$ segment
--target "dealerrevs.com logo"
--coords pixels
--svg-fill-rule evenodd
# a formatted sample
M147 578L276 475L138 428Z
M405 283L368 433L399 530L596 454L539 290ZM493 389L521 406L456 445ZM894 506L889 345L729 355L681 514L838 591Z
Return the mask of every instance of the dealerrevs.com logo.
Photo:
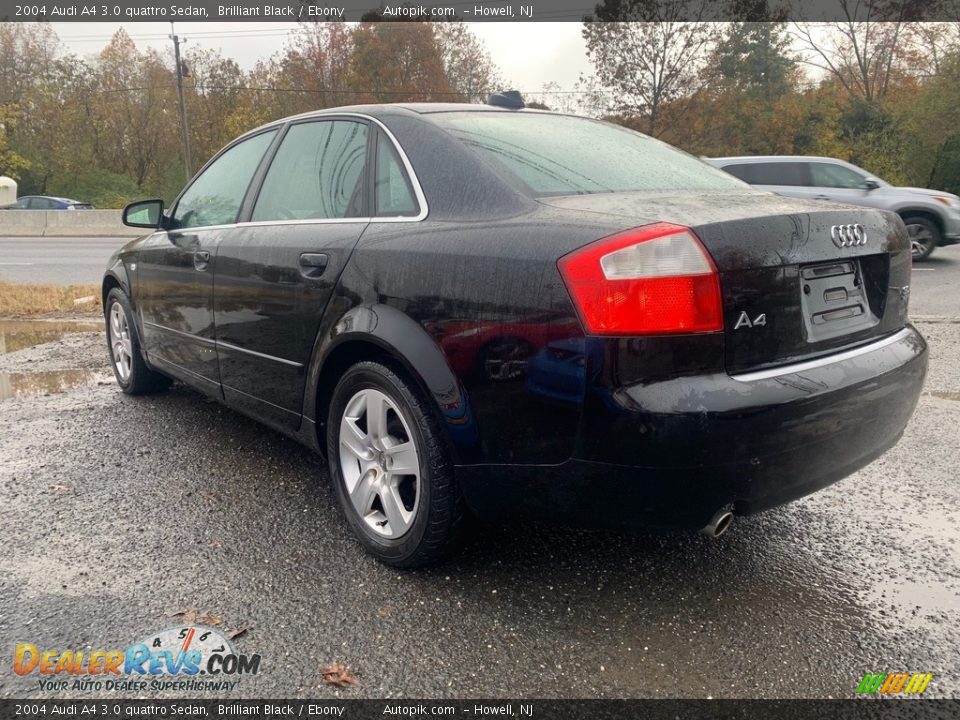
M42 649L31 643L17 644L14 655L14 672L23 677L35 676L42 691L186 691L232 691L240 682L239 676L258 674L260 667L260 654L238 654L225 636L218 631L207 627L193 625L167 629L151 635L124 650L74 650Z

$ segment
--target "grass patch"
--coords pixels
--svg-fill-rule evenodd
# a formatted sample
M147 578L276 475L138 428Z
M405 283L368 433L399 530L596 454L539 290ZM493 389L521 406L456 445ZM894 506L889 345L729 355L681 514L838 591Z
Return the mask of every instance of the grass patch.
M32 316L57 313L84 314L100 314L102 310L100 285L95 283L65 286L11 283L0 281L0 316L12 317L21 316ZM78 303L74 301L93 296L91 300Z

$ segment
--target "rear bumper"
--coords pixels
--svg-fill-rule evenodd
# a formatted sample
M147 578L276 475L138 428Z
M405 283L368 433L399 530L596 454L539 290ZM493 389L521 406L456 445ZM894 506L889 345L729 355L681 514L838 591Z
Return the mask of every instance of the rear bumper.
M927 346L920 334L910 327L880 341L811 363L733 377L723 374L679 378L610 388L596 381L585 397L580 446L574 458L556 466L477 466L457 468L467 502L480 516L498 518L520 516L550 519L576 524L628 527L701 528L720 507L732 507L739 514L753 513L799 498L845 477L874 460L898 441L917 403L927 369Z

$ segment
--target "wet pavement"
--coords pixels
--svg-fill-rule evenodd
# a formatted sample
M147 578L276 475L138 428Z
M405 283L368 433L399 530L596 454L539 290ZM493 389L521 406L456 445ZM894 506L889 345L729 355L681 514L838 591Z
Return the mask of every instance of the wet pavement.
M898 446L861 472L815 495L757 516L739 519L719 541L693 534L611 534L526 525L483 528L455 562L423 572L397 572L370 560L347 532L321 461L299 445L178 385L163 395L135 399L122 395L112 382L91 380L62 392L39 390L0 401L0 680L0 697L44 697L35 680L13 676L9 649L23 641L49 648L123 648L155 630L178 624L172 614L190 608L221 617L222 629L251 628L234 642L239 651L262 654L262 674L241 680L236 697L851 697L864 672L933 672L927 695L960 697L960 448L960 310L949 318L949 301L939 294L935 312L925 312L925 295L915 292L912 306L931 345L931 372L915 416ZM0 371L16 375L76 370L97 374L107 370L102 334L78 333L0 356ZM321 684L318 668L338 659L355 670L361 685L343 690ZM960 261L938 268L954 274L944 284L960 308Z
M0 401L23 396L56 394L109 381L113 377L103 359L90 351L104 346L101 323L91 321L46 320L0 320ZM77 358L78 351L83 357Z

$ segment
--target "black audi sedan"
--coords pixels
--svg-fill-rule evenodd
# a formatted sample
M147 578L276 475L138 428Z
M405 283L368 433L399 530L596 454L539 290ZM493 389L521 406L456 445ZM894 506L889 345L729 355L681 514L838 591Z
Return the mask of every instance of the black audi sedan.
M664 143L611 124L574 116L498 106L411 104L344 107L293 117L258 128L237 139L208 162L168 209L156 199L127 206L125 223L151 231L114 254L104 276L103 295L110 356L119 386L130 395L162 390L176 379L294 438L325 456L342 510L365 549L389 565L412 567L435 561L453 549L469 518L541 518L611 527L691 528L719 536L735 516L754 513L811 493L867 465L898 441L918 400L927 367L927 344L906 319L912 258L904 225L894 213L784 198L760 191Z

